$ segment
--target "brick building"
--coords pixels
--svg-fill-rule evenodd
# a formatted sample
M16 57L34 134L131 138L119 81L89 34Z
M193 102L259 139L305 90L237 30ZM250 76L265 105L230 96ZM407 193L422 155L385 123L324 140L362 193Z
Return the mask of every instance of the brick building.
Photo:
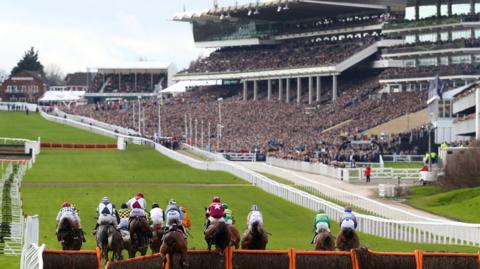
M0 94L2 101L15 101L35 103L48 89L47 81L41 74L37 72L27 71L22 71L15 75L10 77L1 84L0 89Z

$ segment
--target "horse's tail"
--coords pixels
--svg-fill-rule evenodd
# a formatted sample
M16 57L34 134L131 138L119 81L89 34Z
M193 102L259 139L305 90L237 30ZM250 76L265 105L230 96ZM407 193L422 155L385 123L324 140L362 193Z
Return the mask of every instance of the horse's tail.
M331 244L332 242L332 237L330 236L324 236L323 238L323 242L322 242L324 246L327 246Z
M66 218L62 218L59 224L58 233L62 238L68 235L68 233L73 232L73 225L70 219Z
M227 225L223 222L219 222L214 232L213 236L213 240L217 246L223 249L227 247L229 243L228 236L228 230Z
M256 239L258 239L262 237L263 235L263 229L261 227L260 222L256 221L257 222L252 223L252 230L251 228L252 236Z
M342 233L343 233L344 238L347 240L352 240L355 236L355 231L351 228L344 228Z

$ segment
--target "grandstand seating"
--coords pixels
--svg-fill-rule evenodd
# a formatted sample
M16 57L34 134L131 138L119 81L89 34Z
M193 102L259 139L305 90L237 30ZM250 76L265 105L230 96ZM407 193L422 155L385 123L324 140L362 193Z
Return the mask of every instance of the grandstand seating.
M275 150L278 157L301 159L307 158L318 161L345 160L355 151L355 156L362 160L374 159L373 155L378 154L378 149L356 149L338 150L345 140L358 139L363 131L404 114L418 111L426 106L426 92L410 92L378 95L378 76L368 76L362 79L352 79L351 83L347 84L336 101L311 107L300 105L294 106L283 103L264 100L249 102L239 101L240 97L235 95L222 101L222 136L219 149L231 152L240 152L256 150L262 151ZM200 139L201 122L203 119L204 145L207 138L207 123L211 122L212 148L216 150L215 139L216 134L215 127L218 122L218 102L203 96L214 92L204 91L186 94L180 98L167 99L162 110L162 135L178 137L185 133L185 115L194 122L197 118L198 142ZM71 109L65 108L70 113L79 114L117 125L136 129L136 123L132 110L138 111L137 101L126 105L111 104L82 106ZM155 100L141 102L146 115L145 135L152 137L157 128L157 104ZM352 121L338 129L322 133L322 131L348 120ZM403 148L384 146L388 153L407 151ZM218 87L210 89L218 91Z
M223 48L216 51L211 54L207 58L203 58L193 62L189 68L183 71L183 73L237 72L241 71L244 72L250 71L297 67L297 68L315 66L330 65L341 62L374 42L376 38L364 38L360 39L348 39L340 41L302 40L283 43L279 45L273 45L242 47Z
M433 66L406 67L404 67L387 69L381 74L380 78L383 79L405 78L418 77L433 77L437 75L443 76L466 75L472 75L480 73L480 66L473 64L455 64L457 65Z

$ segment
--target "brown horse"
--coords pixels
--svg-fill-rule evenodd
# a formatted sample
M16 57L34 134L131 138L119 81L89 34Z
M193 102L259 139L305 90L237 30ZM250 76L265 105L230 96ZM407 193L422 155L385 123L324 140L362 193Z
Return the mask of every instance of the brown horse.
M160 252L160 248L162 244L162 238L164 234L164 232L163 227L159 224L156 225L152 227L152 237L150 243L150 247L152 251L153 254L158 253Z
M227 228L229 232L230 236L230 241L229 246L234 246L236 250L237 249L240 247L240 243L241 237L239 231L232 225L227 225Z
M130 239L129 258L135 258L136 252L140 252L142 256L146 255L148 248L149 244L149 240L152 236L152 232L150 229L148 222L145 217L132 217L130 220L129 225Z
M337 237L336 244L337 249L338 249L342 251L350 251L351 249L355 249L359 247L360 243L359 238L354 229L350 228L343 228L339 233Z
M57 238L61 243L63 250L80 250L82 245L82 241L81 232L77 225L71 219L67 218L62 218L58 226L57 234Z
M246 231L242 239L241 245L242 249L255 250L265 250L268 242L268 236L266 232L265 232L259 222L254 222L252 225L251 229Z
M331 233L325 229L320 229L314 240L315 244L316 245L315 250L331 251L335 250L335 240Z
M109 260L108 252L111 251L113 252L112 258L110 260L113 261L123 260L122 251L124 248L123 239L121 233L115 229L115 227L110 223L104 223L99 225L96 235L97 242L97 246L100 247L102 253L102 257L107 263Z
M210 225L205 233L205 239L207 243L208 249L208 251L211 251L211 245L215 245L217 251L222 255L223 255L225 249L230 245L231 241L231 235L228 226L225 222L218 222Z
M160 249L160 254L162 258L163 264L162 268L166 268L167 256L168 254L170 258L170 268L173 269L173 258L174 254L180 254L180 262L181 268L188 268L188 264L186 260L187 250L187 242L184 237L183 233L176 225L172 225L165 235L162 243Z

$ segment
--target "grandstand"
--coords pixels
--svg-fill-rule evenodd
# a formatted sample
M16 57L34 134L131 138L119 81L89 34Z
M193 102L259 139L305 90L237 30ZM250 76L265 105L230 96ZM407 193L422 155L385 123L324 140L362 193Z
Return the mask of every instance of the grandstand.
M203 47L218 48L210 56L193 62L190 67L177 74L176 80L205 80L209 79L234 80L243 83L243 100L248 100L248 92L253 88L253 100L258 100L261 91L266 92L267 100L272 100L274 87L278 94L278 100L304 102L302 96L307 95L306 103L311 104L321 101L321 96L326 83L330 84L331 99L335 100L339 94L339 84L346 82L338 80L341 74L354 67L371 65L380 47L399 44L400 40L382 40L380 36L384 22L390 18L389 12L401 12L403 8L402 1L337 1L333 2L315 1L283 1L270 1L227 7L215 7L210 10L177 14L173 19L177 21L190 22L193 27L193 34L196 46ZM296 88L296 93L291 92L291 87Z
M170 86L173 84L173 76L176 72L176 67L172 64L168 64L144 62L140 62L126 65L120 65L113 67L91 68L87 68L86 79L86 86L88 90L84 97L89 101L94 103L108 99L119 99L145 98L157 96L161 90ZM76 78L73 73L72 78Z

